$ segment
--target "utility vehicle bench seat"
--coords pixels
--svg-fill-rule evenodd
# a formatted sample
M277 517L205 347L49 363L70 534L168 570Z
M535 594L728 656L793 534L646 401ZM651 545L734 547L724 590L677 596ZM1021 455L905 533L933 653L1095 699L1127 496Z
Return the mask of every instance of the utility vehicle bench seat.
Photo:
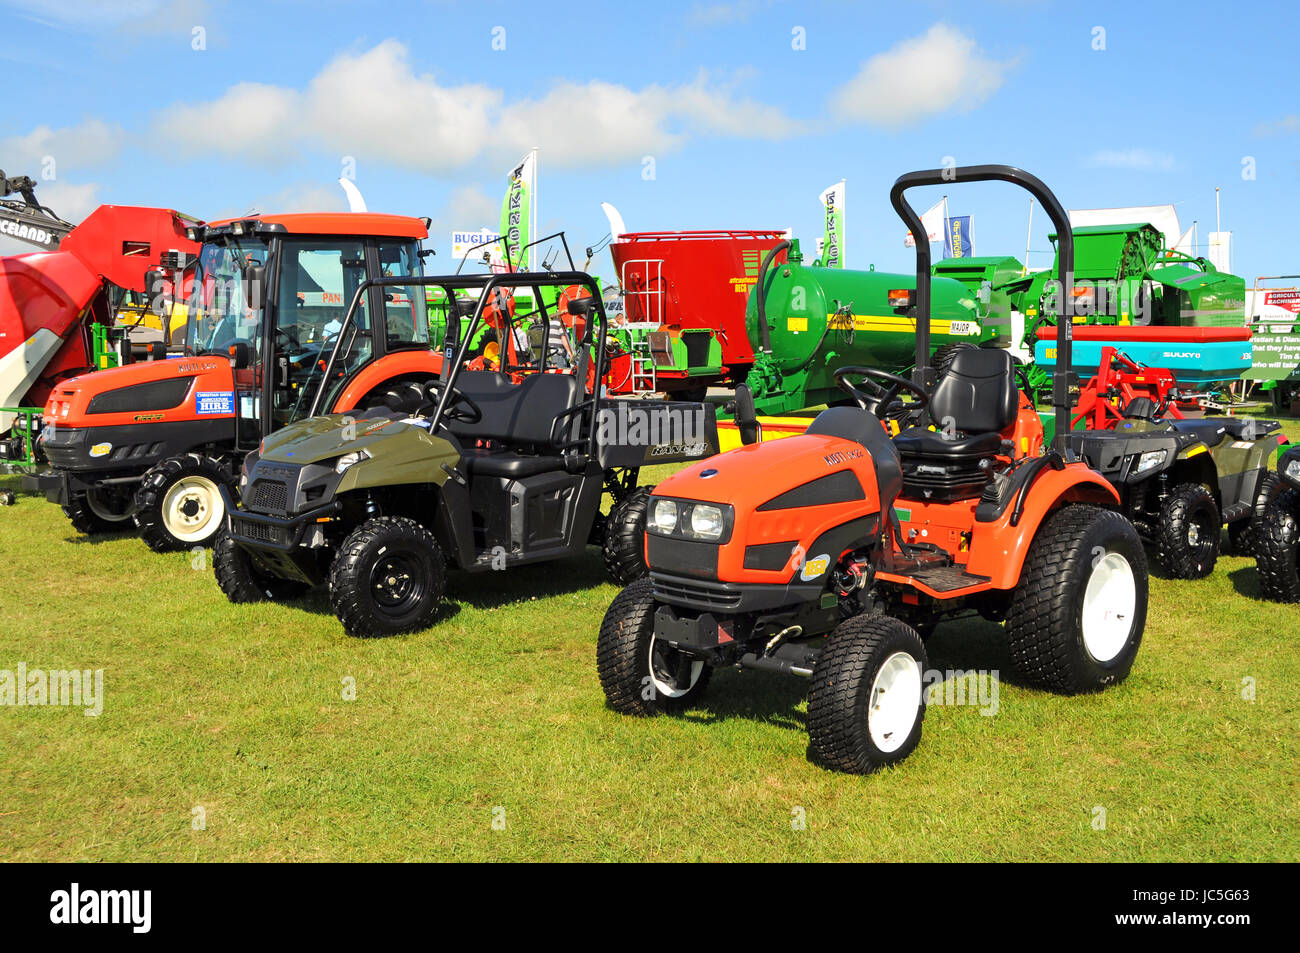
M492 450L481 448L466 448L462 454L462 461L468 474L518 479L540 473L564 469L565 458L554 455L543 455L523 454L502 450Z
M555 426L556 418L579 404L583 398L583 389L576 376L563 374L530 374L517 384L497 371L464 371L457 378L455 387L481 409L482 419L473 423L455 420L447 422L450 431L463 440L486 440L501 443L507 447L537 453L558 450L552 439L552 430L559 440L569 439L578 432L579 415L573 413L566 424Z

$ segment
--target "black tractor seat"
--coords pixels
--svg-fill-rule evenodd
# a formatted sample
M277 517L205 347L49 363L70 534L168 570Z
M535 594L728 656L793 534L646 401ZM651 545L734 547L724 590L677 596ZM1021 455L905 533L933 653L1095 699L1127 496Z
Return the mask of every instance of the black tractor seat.
M997 453L1001 449L1002 438L1000 433L991 432L949 437L943 433L916 426L898 435L894 440L895 445L903 456L923 456L958 460L975 456L986 456Z

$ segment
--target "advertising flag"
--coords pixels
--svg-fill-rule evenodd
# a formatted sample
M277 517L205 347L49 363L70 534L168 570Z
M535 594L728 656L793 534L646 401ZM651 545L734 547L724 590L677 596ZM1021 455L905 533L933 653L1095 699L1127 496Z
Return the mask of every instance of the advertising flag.
M823 267L844 268L843 250L846 184L844 179L820 193L820 198L824 211L825 227L822 247L819 253Z
M945 230L944 241L944 252L945 258L968 258L972 256L971 215L948 217Z
M523 248L529 241L531 192L534 186L535 168L535 154L531 151L509 174L506 194L503 200L500 223L500 233L502 237L503 251L507 253L507 260L517 269L524 269L527 263L520 261Z
M922 224L926 231L928 241L932 242L941 240L944 236L944 214L945 200L941 200L925 213L921 217ZM909 230L905 238L905 246L910 247L915 247L915 239Z

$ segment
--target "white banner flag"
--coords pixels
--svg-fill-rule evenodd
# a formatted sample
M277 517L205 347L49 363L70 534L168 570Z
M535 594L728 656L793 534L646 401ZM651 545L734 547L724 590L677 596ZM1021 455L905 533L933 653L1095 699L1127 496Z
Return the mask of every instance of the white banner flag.
M943 240L945 200L941 200L921 216L922 224L926 231L928 241L933 242ZM905 247L915 247L915 238L909 230L905 238Z
M1209 232L1209 243L1207 257L1216 270L1223 272L1231 272L1231 242L1232 232L1228 231Z

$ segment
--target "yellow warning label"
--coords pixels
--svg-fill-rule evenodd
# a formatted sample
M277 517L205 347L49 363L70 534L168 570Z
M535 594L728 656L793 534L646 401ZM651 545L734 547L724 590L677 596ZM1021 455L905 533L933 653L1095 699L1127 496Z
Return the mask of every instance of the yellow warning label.
M808 331L808 319L805 317L789 316L787 319L787 331L796 332Z

